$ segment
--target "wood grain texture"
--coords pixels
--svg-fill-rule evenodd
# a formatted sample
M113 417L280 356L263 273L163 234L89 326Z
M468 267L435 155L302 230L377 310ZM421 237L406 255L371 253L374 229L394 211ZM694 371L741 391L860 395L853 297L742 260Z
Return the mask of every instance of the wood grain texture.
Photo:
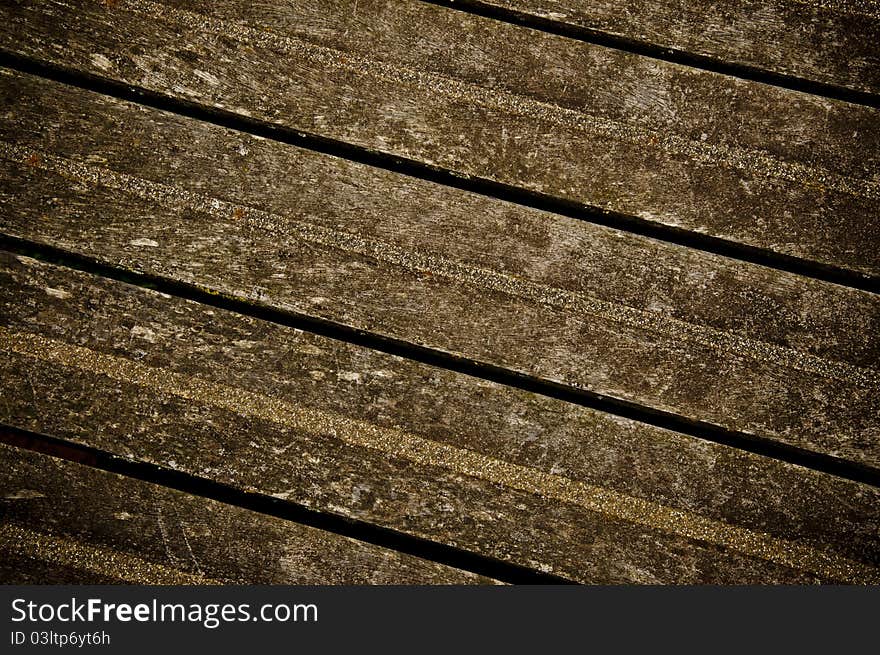
M878 238L880 111L670 64L421 3L358 0L305 3L186 2L187 9L142 0L110 3L11 2L4 5L0 45L8 50L287 127L563 199L871 276L880 274Z
M420 181L20 75L2 75L6 116L0 127L3 173L2 228L6 233L62 247L114 264L184 281L255 302L326 319L751 434L876 467L878 463L878 328L880 300L874 295L668 245Z
M469 584L492 582L473 574L294 523L44 455L0 444L0 583L95 584L107 583L166 584Z
M2 270L3 302L0 308L0 375L4 381L0 422L80 442L116 455L147 462L394 529L585 582L864 582L880 576L880 491L874 488L497 384L25 258L5 257Z
M719 61L875 94L880 93L880 7L874 0L723 0L588 0L479 0L475 5L512 10L523 16L532 16L638 42L708 57Z

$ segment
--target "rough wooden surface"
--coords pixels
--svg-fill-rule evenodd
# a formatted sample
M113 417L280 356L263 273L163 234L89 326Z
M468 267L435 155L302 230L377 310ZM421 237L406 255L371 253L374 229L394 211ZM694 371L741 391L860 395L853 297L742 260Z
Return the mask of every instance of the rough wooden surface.
M709 57L724 63L735 64L875 94L880 93L880 4L871 0L706 0L479 0L462 4L513 10L518 15L536 17L634 41Z
M423 182L23 76L2 76L7 113L0 127L4 212L0 224L6 233L64 247L112 263L202 285L221 292L353 326L773 440L876 467L880 461L877 329L880 300L874 295L660 243Z
M755 264L745 259L870 289L880 280L880 111L603 47L416 0L34 2L14 0L0 6L0 58L14 70L0 67L0 234L17 254L0 253L0 440L22 447L0 446L0 578L7 582L492 582L429 560L442 550L490 563L584 582L739 583L880 581L880 443L880 296ZM867 93L875 91L876 4L799 2L711 4L699 18L689 2L592 3L572 1L565 16L547 14L548 0L491 0L491 4L628 39L765 70ZM423 559L252 511L261 508L351 535L350 525L424 547ZM298 330L318 325L341 340ZM194 496L110 471L184 489ZM20 448L71 457L76 464Z
M0 421L87 444L92 447L388 527L585 582L746 582L869 581L880 575L880 504L877 489L574 405L93 276L23 258L6 257L2 271L3 288L11 290L0 309L1 374L8 390L0 404Z
M0 444L0 584L121 582L141 584L471 584L492 582L462 571L297 524L69 462Z
M880 272L877 169L880 111L641 57L418 2L325 2L270 5L240 1L185 3L188 9L140 0L114 2L13 2L4 4L0 46L8 50L281 125L560 198L876 277Z

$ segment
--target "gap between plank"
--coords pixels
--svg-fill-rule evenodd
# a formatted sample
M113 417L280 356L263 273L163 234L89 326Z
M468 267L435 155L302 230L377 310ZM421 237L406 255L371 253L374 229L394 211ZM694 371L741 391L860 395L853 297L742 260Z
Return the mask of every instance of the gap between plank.
M166 96L160 93L13 53L0 49L0 65L27 74L32 74L61 83L227 128L449 187L544 211L737 260L873 293L880 293L880 277L780 253L757 247L650 221L634 216L613 212L487 179L464 175L431 165L255 119L232 112Z
M532 376L519 372L331 321L220 293L214 290L156 275L120 268L81 254L0 233L0 249L16 254L174 296L250 317L301 330L448 370L611 414L700 439L728 446L780 461L880 488L880 470L863 464L785 444L763 437L735 431L706 422L687 418L677 414Z
M713 57L662 46L647 41L620 36L582 26L570 24L512 9L488 4L479 0L420 0L425 3L592 44L654 59L799 92L874 108L880 108L880 95L829 83L820 82L744 64L728 62Z
M810 546L651 501L531 467L497 459L490 455L426 438L399 428L379 426L340 414L308 407L201 378L141 364L126 358L99 352L31 333L0 329L0 337L4 350L32 359L107 377L114 380L223 410L231 411L243 417L264 420L296 430L334 436L350 447L371 449L393 459L402 459L418 466L434 467L514 491L525 492L547 500L558 501L616 520L735 551L742 554L840 581L861 582L880 579L875 567Z
M511 584L577 584L569 579L376 525L364 521L326 513L292 502L263 494L243 491L228 485L149 463L120 457L86 445L0 423L0 443L47 455L108 472L143 481L314 528Z

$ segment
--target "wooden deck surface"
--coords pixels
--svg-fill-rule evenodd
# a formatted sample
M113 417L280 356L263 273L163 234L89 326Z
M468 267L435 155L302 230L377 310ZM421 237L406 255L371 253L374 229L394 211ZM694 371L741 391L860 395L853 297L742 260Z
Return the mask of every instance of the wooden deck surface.
M11 0L0 7L0 443L0 582L283 583L879 583L880 562L880 8L871 0L585 2L581 0L188 2Z

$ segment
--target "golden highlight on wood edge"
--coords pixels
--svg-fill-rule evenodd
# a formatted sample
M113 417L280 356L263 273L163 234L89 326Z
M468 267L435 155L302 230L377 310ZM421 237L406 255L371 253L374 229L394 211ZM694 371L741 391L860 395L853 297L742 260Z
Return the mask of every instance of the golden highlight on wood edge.
M396 246L380 241L312 224L305 221L260 210L96 166L89 165L45 152L0 141L0 158L53 173L83 184L92 184L115 190L174 209L184 208L209 215L225 221L235 220L279 238L290 238L372 258L417 273L426 273L472 287L485 289L555 307L567 312L592 316L639 330L647 330L676 341L690 342L764 363L769 362L829 378L867 387L880 386L880 371L856 366L705 326L692 324L661 313L650 312L595 298L585 294L531 282L493 270L471 266L446 258Z
M3 350L45 362L88 372L233 412L239 415L268 421L317 435L329 435L353 446L369 448L422 465L445 468L466 476L579 506L587 510L649 528L724 547L742 554L849 583L880 583L880 570L839 555L660 504L529 467L498 460L480 453L423 438L398 429L383 428L336 414L296 405L244 390L216 383L194 376L185 376L163 369L149 367L124 358L105 354L31 333L15 332L0 327L0 346Z
M132 555L60 537L33 531L15 524L0 523L0 553L11 554L78 569L131 584L162 585L214 585L223 583L216 580L178 570L159 564L149 562Z

